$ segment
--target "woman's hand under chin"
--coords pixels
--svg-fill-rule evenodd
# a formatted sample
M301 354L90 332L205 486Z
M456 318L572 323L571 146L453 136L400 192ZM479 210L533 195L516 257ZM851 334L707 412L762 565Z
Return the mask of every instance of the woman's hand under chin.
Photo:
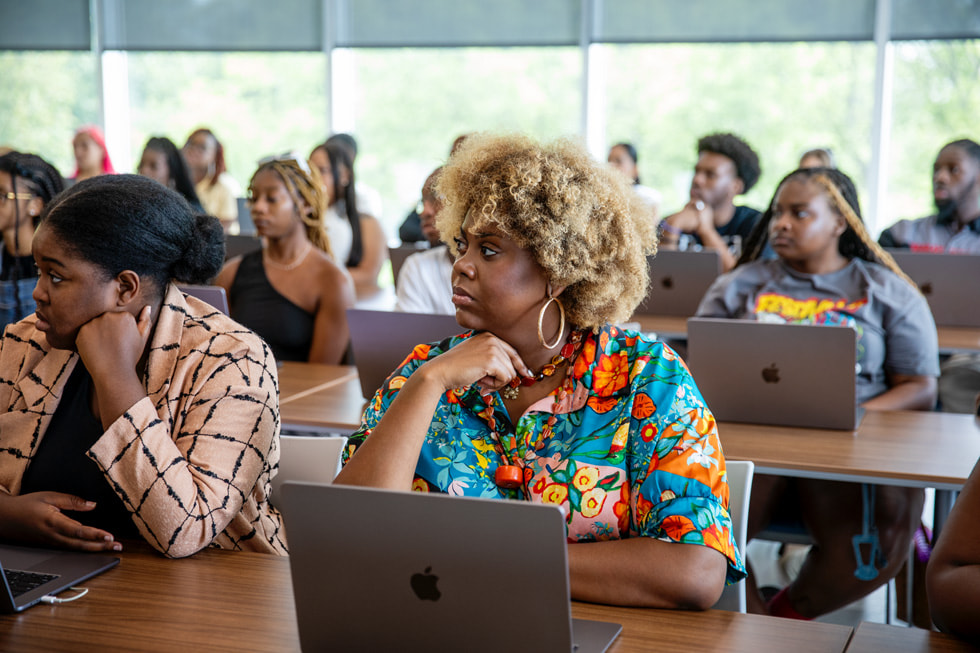
M151 306L145 306L140 312L138 321L127 311L106 312L92 319L81 327L76 338L76 348L86 368L95 379L104 374L109 375L135 371L149 338L153 323Z
M437 380L444 390L463 387L476 384L483 393L491 392L504 386L517 375L532 375L516 350L508 343L488 332L477 334L424 364L418 371L425 376Z

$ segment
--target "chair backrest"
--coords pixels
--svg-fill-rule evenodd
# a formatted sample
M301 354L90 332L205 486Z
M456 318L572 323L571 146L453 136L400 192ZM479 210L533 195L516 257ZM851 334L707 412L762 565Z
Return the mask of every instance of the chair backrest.
M427 250L426 243L420 243L417 245L413 243L398 245L400 246L388 248L392 269L393 281L397 287L398 277L401 268L408 256L414 253Z
M730 495L729 500L729 508L732 521L733 533L737 547L744 560L746 555L746 541L747 523L754 469L754 463L750 461L738 461L726 460L726 469ZM745 581L732 585L726 586L719 600L713 608L718 609L741 612L746 612L746 606Z
M195 297L207 303L228 316L229 313L229 306L225 290L222 286L207 285L181 284L177 287L187 295Z
M323 483L331 483L339 471L342 452L347 440L346 436L293 436L281 435L280 440L280 458L278 474L272 480L272 501L274 505L282 483L288 480Z

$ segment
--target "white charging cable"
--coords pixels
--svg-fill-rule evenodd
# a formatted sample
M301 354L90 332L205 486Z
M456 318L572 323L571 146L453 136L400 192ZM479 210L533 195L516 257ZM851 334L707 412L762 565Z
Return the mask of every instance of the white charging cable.
M60 604L74 601L83 597L88 593L88 588L70 587L69 590L79 592L78 594L67 598L60 598L50 595L43 596L41 599L41 603L52 604Z

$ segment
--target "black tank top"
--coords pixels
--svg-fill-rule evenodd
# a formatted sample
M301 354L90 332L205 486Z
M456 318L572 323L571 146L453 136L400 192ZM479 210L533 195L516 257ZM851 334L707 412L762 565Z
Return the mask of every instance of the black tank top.
M262 262L262 251L257 251L244 255L230 289L229 298L231 317L261 336L271 348L277 361L308 361L312 343L315 316L295 304L275 290L267 278Z

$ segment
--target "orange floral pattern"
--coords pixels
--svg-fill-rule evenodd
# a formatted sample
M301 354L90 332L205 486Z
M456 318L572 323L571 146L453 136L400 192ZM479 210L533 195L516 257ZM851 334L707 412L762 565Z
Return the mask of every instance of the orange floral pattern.
M557 415L552 415L550 402L542 402L511 424L498 394L491 395L508 464L514 461L523 468L524 487L515 491L496 487L493 474L502 461L489 435L485 403L473 387L448 391L434 413L417 465L414 489L484 497L522 498L560 506L565 511L569 543L637 537L647 537L710 546L727 555L730 583L744 577L744 566L732 538L724 464L716 424L682 361L664 344L609 326L586 336L572 370L575 401L567 401ZM370 435L406 379L423 363L470 336L465 334L437 344L418 347L367 406L360 431L351 436L346 458Z

